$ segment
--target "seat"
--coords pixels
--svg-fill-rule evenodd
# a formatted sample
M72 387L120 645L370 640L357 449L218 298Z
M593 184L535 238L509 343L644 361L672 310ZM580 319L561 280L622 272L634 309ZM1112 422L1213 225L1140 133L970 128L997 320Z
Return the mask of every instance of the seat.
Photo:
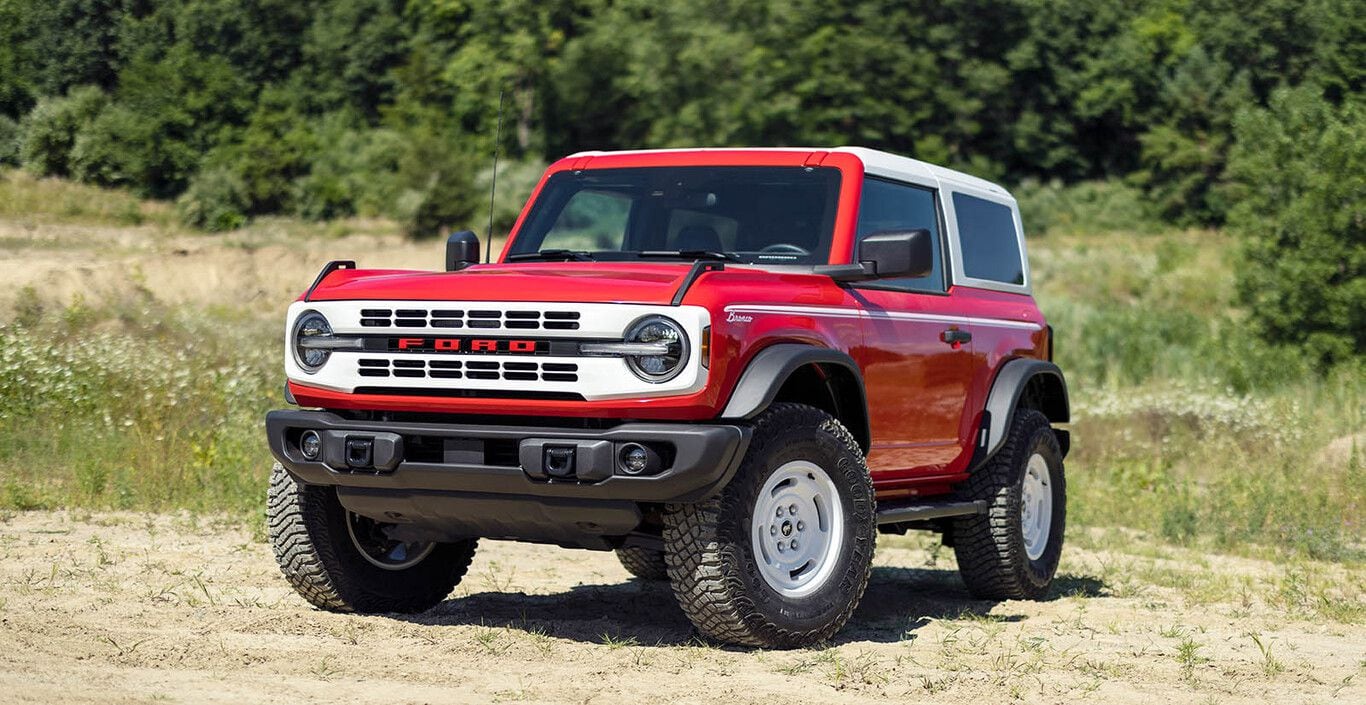
M688 251L693 250L719 252L723 251L723 245L719 236L715 229L709 226L701 225L690 225L682 228L674 238L674 248L680 251Z

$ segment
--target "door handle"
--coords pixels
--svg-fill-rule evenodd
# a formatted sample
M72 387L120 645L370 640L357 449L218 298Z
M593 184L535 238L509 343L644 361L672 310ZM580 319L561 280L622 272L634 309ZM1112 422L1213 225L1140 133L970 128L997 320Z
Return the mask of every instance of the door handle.
M952 346L956 349L960 348L962 344L970 342L972 338L971 332L955 328L942 331L940 335L941 341Z

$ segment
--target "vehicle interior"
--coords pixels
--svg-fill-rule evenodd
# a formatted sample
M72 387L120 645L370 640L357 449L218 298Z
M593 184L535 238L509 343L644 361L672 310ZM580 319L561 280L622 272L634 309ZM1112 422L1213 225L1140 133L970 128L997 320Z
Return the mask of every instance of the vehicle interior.
M538 252L568 251L582 255L573 259L617 261L678 254L675 258L692 259L697 252L723 254L736 261L775 264L814 264L827 262L838 199L840 172L832 168L770 167L662 167L558 173L547 182L509 253L519 259L534 259Z

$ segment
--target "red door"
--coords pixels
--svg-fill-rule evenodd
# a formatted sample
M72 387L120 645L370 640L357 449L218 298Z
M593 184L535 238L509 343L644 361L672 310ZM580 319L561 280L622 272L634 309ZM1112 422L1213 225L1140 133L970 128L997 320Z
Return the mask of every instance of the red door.
M971 342L952 343L955 336L968 333L968 325L952 316L954 296L883 290L864 290L856 293L868 313L863 323L864 345L859 363L863 370L868 398L872 444L867 463L879 483L895 479L948 474L969 450L970 420L967 416L967 403L973 376Z
M858 286L852 291L863 307L864 345L856 356L864 374L873 443L867 460L876 482L884 486L897 480L945 474L959 470L970 450L967 405L974 370L968 321L955 314L961 302L947 290L940 212L935 190L867 176L861 193L857 240L879 232L926 228L934 236L936 269L927 277L881 280Z

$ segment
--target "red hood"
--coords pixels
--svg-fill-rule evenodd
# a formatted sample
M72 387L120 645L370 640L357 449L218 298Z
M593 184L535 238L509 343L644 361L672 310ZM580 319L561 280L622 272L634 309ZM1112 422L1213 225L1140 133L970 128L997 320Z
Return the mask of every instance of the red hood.
M313 292L312 300L419 300L589 302L612 303L669 304L691 266L685 263L555 263L475 265L459 272L427 272L408 270L338 270L329 275Z

